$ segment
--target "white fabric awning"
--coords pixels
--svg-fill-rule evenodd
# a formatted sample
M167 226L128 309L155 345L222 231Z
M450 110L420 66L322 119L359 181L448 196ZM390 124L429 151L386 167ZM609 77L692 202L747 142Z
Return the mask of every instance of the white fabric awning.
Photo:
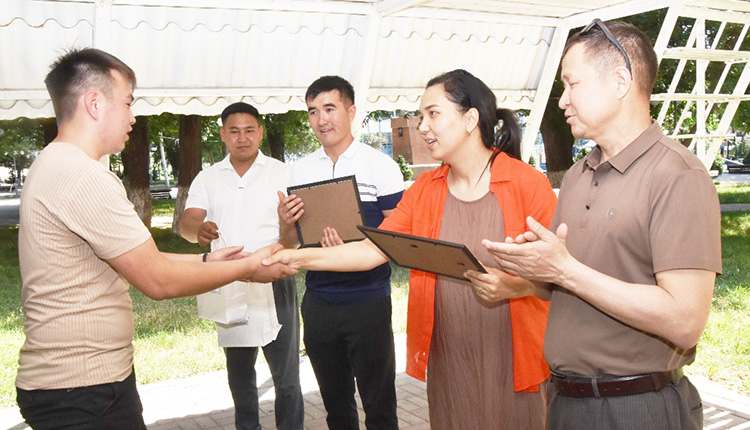
M501 104L510 108L531 109L546 65L556 69L559 57L550 51L556 32L587 23L594 15L605 19L662 7L677 2L661 0L604 1L600 0L475 1L353 0L306 1L200 0L3 0L0 22L0 119L54 116L42 81L55 57L69 47L97 46L121 58L135 70L139 81L133 110L138 116L166 112L215 116L229 103L242 99L257 106L263 112L282 112L292 109L305 109L303 98L306 87L320 75L339 74L354 83L360 110L387 109L415 109L426 81L437 73L463 67L481 78L495 91Z
M730 10L747 15L748 1L733 0L527 0L474 0L470 1L426 0L2 0L0 23L0 119L50 117L54 114L42 81L54 59L70 47L96 47L112 53L134 68L138 79L133 110L137 116L164 113L216 115L229 103L243 100L256 106L263 114L305 109L304 92L312 81L325 74L340 74L355 86L359 116L376 109L416 109L426 81L437 74L457 68L468 70L490 85L502 107L531 110L522 144L526 157L536 136L568 32L597 18L612 19L661 8L686 5L713 13ZM688 55L684 49L666 55Z

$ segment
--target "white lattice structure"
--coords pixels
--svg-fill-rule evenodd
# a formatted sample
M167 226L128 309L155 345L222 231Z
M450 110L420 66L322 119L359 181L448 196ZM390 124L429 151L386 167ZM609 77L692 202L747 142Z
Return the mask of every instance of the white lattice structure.
M731 123L742 101L750 100L750 96L747 92L750 81L750 52L747 47L750 19L750 1L701 0L671 7L668 12L655 45L655 49L660 60L676 60L678 63L667 93L654 95L651 100L660 103L658 119L663 125L670 106L678 113L670 134L677 139L692 139L691 146L709 169L723 140L733 138L735 134L729 133ZM681 18L687 18L693 21L689 37L684 46L676 46L672 39L673 30ZM694 63L696 72L694 84L691 93L677 93L676 89L690 62ZM723 63L723 69L713 89L707 88L706 71L711 62ZM712 127L708 124L708 115L715 106L723 108L718 123ZM735 26L735 30L739 30L739 34L735 40L726 37L727 26ZM684 125L687 118L694 119L695 128L694 132L686 132ZM739 76L731 86L727 78L733 67ZM718 27L710 39L707 30L707 22Z

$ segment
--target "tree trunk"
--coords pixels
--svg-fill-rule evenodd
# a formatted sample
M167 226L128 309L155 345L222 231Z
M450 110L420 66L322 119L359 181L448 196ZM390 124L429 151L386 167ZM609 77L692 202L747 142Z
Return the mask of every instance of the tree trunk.
M268 114L265 116L266 128L266 135L270 150L270 156L282 162L285 162L284 150L285 152L285 145L283 132L283 128L274 123L283 120L282 114Z
M130 135L130 143L122 155L123 164L127 166L125 170L127 174L124 181L129 199L131 200L138 215L147 227L151 228L151 218L152 202L150 190L149 172L150 156L150 148L148 140L148 117L140 116L137 120Z
M553 188L559 188L564 174L573 165L572 154L572 148L575 139L571 133L569 125L565 121L564 112L557 106L558 98L551 96L546 107L544 116L540 125L546 156L546 165L547 175Z
M180 167L177 185L178 191L175 206L172 229L173 234L179 235L180 218L185 208L185 204L190 186L193 180L201 170L201 117L197 115L180 115L180 122L179 138L180 156Z

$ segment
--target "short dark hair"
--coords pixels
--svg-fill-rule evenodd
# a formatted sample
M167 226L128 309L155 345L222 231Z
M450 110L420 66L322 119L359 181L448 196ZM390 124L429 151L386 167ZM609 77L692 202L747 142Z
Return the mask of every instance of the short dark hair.
M611 33L619 42L627 53L632 65L632 72L633 78L643 93L648 95L652 93L657 71L657 57L651 42L645 34L633 24L621 21L609 21L604 23ZM625 63L624 56L599 26L594 25L588 31L577 33L568 40L563 52L563 58L572 46L580 43L584 44L586 57L602 72L608 71L618 65Z
M261 124L261 120L260 115L257 109L253 106L249 104L242 102L236 102L228 106L222 111L221 116L222 126L226 121L229 116L236 113L244 113L249 114L255 117L259 124Z
M114 83L113 70L119 72L130 84L133 89L136 85L136 77L132 69L116 57L106 52L94 48L74 49L67 51L52 64L51 69L45 79L45 84L50 95L58 122L64 122L73 117L78 99L88 89L95 88L103 92L106 97L111 97Z
M348 101L353 105L355 102L354 90L351 84L345 79L339 76L331 75L323 76L314 81L308 88L305 95L305 101L310 101L314 99L321 93L336 90L338 91L342 101Z
M457 69L434 77L428 82L426 89L436 85L442 85L448 99L455 104L460 112L465 113L472 108L476 108L479 114L479 127L483 143L486 148L493 150L492 162L499 152L504 152L515 159L520 159L520 142L521 132L520 127L513 111L506 109L498 109L496 105L496 97L489 87L483 82L470 73L462 69ZM500 130L496 131L496 127L501 122Z

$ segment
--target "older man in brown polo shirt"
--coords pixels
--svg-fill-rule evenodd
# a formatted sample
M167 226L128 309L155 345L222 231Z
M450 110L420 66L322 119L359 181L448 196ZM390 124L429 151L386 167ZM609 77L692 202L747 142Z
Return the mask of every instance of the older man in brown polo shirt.
M594 140L598 144L588 157L574 165L565 175L551 232L528 218L529 233L500 243L484 242L505 270L534 281L534 293L552 300L545 340L545 356L553 372L550 387L549 428L554 429L694 429L702 427L701 397L680 370L695 359L695 346L707 322L716 274L721 272L720 213L716 191L702 163L685 147L664 136L658 124L650 119L649 100L656 73L656 56L648 39L630 23L595 21L568 41L562 63L562 79L566 88L559 103L575 136Z

